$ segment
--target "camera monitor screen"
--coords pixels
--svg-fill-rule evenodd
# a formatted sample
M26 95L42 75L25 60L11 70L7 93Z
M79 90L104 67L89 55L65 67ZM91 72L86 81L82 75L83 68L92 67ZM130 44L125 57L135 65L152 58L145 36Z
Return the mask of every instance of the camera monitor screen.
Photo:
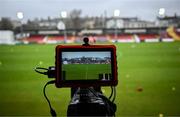
M99 46L95 45L97 46L90 46L86 47L80 46L58 46L56 52L56 63L57 63L56 67L57 71L56 78L56 86L59 87L74 87L78 86L79 87L84 86L82 87L91 86L109 86L116 85L117 80L116 78L117 74L116 70L117 70L116 66L116 62L114 46Z

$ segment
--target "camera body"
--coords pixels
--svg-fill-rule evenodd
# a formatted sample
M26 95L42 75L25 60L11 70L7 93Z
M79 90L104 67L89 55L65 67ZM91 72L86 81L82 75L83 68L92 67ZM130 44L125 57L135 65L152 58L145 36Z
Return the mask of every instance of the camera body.
M88 116L86 115L91 116L105 116L106 114L106 106L103 100L102 99L97 97L91 92L87 89L78 89L73 96L73 98L72 98L68 107L67 116ZM98 92L93 92L96 93Z
M116 47L113 45L93 45L87 46L71 45L67 46L59 45L56 48L56 61L55 65L56 69L56 87L60 88L61 87L85 87L96 86L94 87L101 86L116 86L118 82L117 77L117 70L116 51Z
M78 88L76 92L74 94L72 98L68 107L67 116L114 116L116 111L116 104L115 104L108 99L101 93L96 91L91 87L92 88Z

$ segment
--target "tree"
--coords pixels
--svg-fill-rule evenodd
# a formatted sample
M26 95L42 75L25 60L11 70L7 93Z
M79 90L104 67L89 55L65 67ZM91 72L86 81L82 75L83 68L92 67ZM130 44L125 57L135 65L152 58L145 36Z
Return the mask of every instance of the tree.
M0 29L3 30L13 30L13 26L11 20L8 18L2 18L0 24Z
M77 28L75 29L81 28L81 20L80 16L81 14L81 10L77 10L75 9L71 11L69 17L70 15L70 17L72 24L72 28Z

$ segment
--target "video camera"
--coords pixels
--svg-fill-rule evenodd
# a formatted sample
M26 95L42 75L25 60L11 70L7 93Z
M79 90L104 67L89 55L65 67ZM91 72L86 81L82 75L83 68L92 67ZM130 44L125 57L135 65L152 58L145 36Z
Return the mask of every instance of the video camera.
M48 102L51 112L52 116L56 115L54 110L52 108L50 102L47 97L45 93L45 88L47 84L51 84L55 83L57 88L67 87L71 87L71 100L67 112L67 116L115 116L116 109L116 105L114 102L116 96L116 92L115 87L118 83L117 76L117 70L116 51L116 47L113 45L88 45L88 38L84 38L84 42L86 43L81 46L79 45L60 45L56 46L56 56L55 67L49 67L49 69L41 68L36 68L35 71L42 74L48 75L48 77L54 77L56 79L46 84L44 88L44 95ZM101 86L111 86L111 94L109 98L104 96L101 90ZM46 72L41 72L36 69L49 70ZM111 102L112 96L113 98Z

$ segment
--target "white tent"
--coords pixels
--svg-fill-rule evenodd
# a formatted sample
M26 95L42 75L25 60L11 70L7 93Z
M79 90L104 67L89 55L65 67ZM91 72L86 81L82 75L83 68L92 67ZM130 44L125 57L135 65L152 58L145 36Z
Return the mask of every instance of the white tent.
M12 31L8 30L0 30L0 44L14 44L14 33Z

